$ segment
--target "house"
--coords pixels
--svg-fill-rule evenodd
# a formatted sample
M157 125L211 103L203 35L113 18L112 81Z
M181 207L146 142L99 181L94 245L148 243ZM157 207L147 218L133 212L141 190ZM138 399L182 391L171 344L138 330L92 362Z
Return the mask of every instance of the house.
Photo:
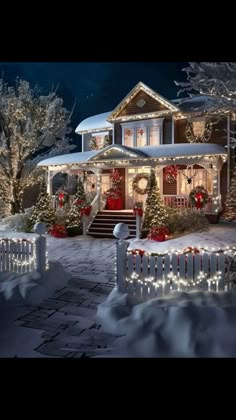
M97 193L93 203L94 213L105 208L104 194L110 187L111 179L110 175L113 168L117 168L122 178L121 186L122 210L132 210L135 201L145 201L147 195L138 193L134 185L134 180L138 180L140 189L145 188L146 179L141 176L149 173L152 167L155 171L158 184L165 205L176 207L184 207L189 206L189 194L193 188L202 184L208 192L209 198L204 210L209 219L214 222L217 216L222 210L227 192L230 184L230 171L232 167L234 157L231 153L229 145L230 139L229 129L233 129L235 122L236 114L219 109L218 103L213 97L202 95L177 100L168 100L140 81L117 106L113 111L90 117L81 122L76 129L76 133L81 135L82 147L82 152L53 157L42 161L38 165L46 169L48 176L48 190L52 195L52 183L54 175L59 172L66 172L70 174L77 174L86 173L86 188L89 193L92 189ZM172 169L176 169L175 176L168 176Z

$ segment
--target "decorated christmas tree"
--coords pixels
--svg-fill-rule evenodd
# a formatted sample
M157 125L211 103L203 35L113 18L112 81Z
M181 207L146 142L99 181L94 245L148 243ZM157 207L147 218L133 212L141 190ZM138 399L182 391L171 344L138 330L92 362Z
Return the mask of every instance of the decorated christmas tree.
M71 208L68 214L65 224L67 231L68 236L75 236L81 234L82 234L82 229L80 211L80 207L76 202L74 203L73 203Z
M48 228L55 223L55 211L51 206L51 200L50 196L47 192L45 183L42 183L39 196L32 214L29 220L28 227L29 231L32 231L35 224L35 223L40 222L45 223L46 227Z
M81 179L79 179L78 182L77 187L77 191L75 196L75 200L76 202L81 200L82 201L86 201L86 194L85 192L83 183Z
M152 170L148 181L147 190L147 197L146 202L144 219L143 226L143 231L149 231L153 227L166 226L167 222L167 213L164 207L161 202L161 198L157 184L156 178L154 170Z
M232 221L236 220L236 167L235 165L233 172L233 174L231 180L231 184L230 189L226 197L225 205L225 209L223 213L223 219L230 221Z
M106 192L106 196L110 198L117 199L121 197L121 191L119 187L119 185L121 182L121 177L119 172L117 169L113 169L111 175L111 188Z

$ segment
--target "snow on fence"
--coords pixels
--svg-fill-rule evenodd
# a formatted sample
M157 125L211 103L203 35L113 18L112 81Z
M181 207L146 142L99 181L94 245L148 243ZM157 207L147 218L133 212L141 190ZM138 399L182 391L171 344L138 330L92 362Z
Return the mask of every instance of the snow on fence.
M0 239L0 272L4 271L11 272L23 273L30 272L37 270L42 272L46 270L47 261L46 254L46 238L42 235L44 227L42 223L38 223L36 227L35 232L39 234L37 238L32 240L28 239L16 239L6 238Z
M117 242L117 283L119 290L142 298L153 298L162 296L168 294L171 290L186 291L196 290L207 291L225 291L229 286L224 282L227 275L228 267L226 263L226 255L222 253L218 255L214 253L210 254L205 252L197 254L177 254L173 253L160 255L138 254L127 250L129 243L121 240Z

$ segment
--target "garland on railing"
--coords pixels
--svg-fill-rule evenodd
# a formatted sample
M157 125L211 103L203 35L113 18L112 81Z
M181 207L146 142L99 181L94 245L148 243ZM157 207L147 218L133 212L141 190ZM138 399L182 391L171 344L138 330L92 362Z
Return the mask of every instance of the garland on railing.
M127 250L127 253L130 254L150 256L158 256L163 257L169 255L169 256L173 254L179 255L184 253L184 251L186 252L187 249L189 249L192 247L188 247L184 249L186 250L177 250L172 249L171 251L167 251L164 253L156 253L152 252L150 253L144 250L140 249ZM197 248L201 254L201 250L207 253L219 254L223 254L222 253L226 255L231 252L234 252L234 255L236 255L236 245L231 248L227 247L226 249L221 249L215 250L215 248L210 249L202 247Z

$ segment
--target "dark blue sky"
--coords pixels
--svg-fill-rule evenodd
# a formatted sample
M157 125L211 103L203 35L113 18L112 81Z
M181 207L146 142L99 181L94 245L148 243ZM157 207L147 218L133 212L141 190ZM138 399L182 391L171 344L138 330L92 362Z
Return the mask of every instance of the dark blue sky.
M42 92L46 93L51 89L52 85L58 86L58 93L63 99L66 107L71 109L76 99L76 105L72 120L72 125L74 129L85 118L92 115L109 111L115 107L140 80L167 98L172 99L176 96L178 89L174 84L174 80L185 80L185 73L180 71L188 63L180 62L89 62L33 62L13 63L0 63L0 71L6 81L13 82L17 76L26 79L33 85L37 84L42 88Z

